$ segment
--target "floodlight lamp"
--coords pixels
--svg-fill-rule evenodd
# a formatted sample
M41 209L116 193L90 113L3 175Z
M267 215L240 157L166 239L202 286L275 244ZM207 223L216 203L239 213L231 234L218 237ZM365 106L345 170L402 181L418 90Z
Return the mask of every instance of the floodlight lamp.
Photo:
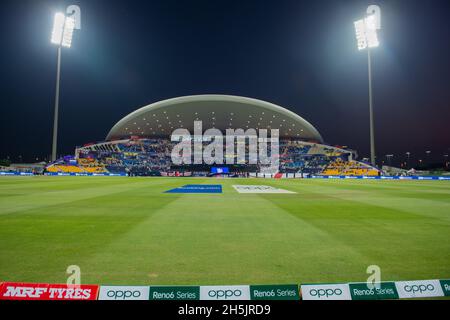
M55 14L53 28L52 32L51 41L54 44L60 45L63 37L64 28L65 20L65 16L64 14L59 12Z
M375 15L371 15L365 18L354 22L357 42L358 49L363 50L369 47L370 48L378 47L379 43L377 33L378 28L377 25L377 20Z
M361 50L366 49L368 45L367 46L366 30L365 21L362 19L354 22L356 34L357 44L359 50Z
M364 19L365 25L365 34L367 43L369 48L378 47L379 43L377 33L377 24L375 15L371 15Z
M62 42L61 44L62 46L70 48L71 46L73 35L73 34L75 27L75 19L71 17L66 17L65 20L64 29L62 38Z

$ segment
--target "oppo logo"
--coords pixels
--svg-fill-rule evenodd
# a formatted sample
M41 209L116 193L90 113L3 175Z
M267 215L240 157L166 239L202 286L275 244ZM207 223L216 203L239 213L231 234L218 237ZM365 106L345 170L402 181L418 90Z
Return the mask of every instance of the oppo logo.
M234 290L211 290L208 292L208 296L212 298L220 299L221 298L229 299L230 298L239 297L242 295L242 291L238 289Z
M342 295L342 290L338 288L334 289L313 289L309 291L309 292L311 296L320 298L321 297L338 296Z
M404 286L405 293L406 292L411 293L421 292L420 293L428 291L434 291L435 287L431 284L427 284L429 285L408 285Z
M114 300L121 299L123 300L131 298L138 298L141 296L141 292L138 290L133 291L127 290L109 290L107 293L107 297L112 298L114 298Z

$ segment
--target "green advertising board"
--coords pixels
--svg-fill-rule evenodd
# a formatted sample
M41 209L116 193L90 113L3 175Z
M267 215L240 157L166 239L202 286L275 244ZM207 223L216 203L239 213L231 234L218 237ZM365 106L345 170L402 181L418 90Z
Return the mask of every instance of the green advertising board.
M450 296L450 280L440 280L440 282L443 292L445 296Z
M251 300L299 300L299 290L298 285L251 285L250 290Z
M382 282L378 284L374 284L375 288L369 288L367 283L351 283L349 284L352 300L370 300L393 299L397 299L399 298L397 290L394 282Z
M149 300L200 300L200 286L150 286L150 291Z

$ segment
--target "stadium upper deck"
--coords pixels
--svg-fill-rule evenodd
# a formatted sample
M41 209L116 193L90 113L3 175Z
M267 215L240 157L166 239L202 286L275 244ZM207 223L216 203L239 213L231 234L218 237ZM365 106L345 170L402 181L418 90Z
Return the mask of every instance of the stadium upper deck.
M176 128L185 128L192 132L195 121L203 121L203 128L216 128L223 132L227 129L246 129L250 128L259 129L279 129L281 137L292 138L320 143L324 143L320 133L307 121L298 115L284 108L268 102L250 98L226 95L197 95L174 98L154 103L134 111L115 124L106 137L106 141L125 139L133 136L146 137L168 137Z

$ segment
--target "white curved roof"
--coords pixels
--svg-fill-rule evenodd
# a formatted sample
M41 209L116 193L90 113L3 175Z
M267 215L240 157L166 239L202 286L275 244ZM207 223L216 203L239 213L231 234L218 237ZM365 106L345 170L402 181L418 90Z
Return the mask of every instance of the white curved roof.
M249 128L260 129L280 129L280 137L287 137L323 143L323 139L317 130L307 121L298 115L280 106L267 102L250 98L226 95L196 95L174 98L154 103L141 108L129 114L116 123L107 135L106 140L118 140L132 136L151 137L169 136L173 130L180 128L186 128L193 134L194 121L199 120L203 121L203 129L216 128L224 131L229 128L236 129L240 128L245 130Z

